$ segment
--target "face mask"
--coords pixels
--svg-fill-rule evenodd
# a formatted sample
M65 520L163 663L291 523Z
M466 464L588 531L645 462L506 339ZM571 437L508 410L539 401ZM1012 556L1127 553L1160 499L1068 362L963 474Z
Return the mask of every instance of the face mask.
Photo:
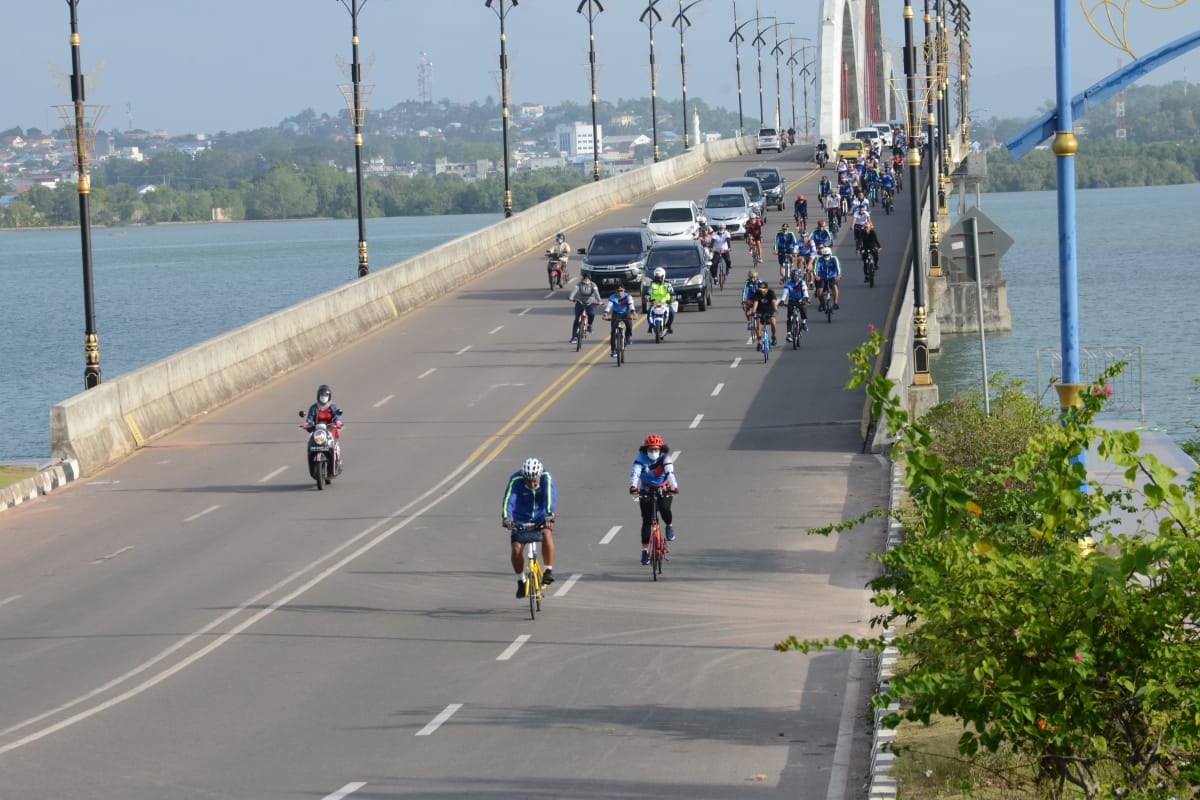
M646 452L648 458L652 460L657 460L660 455L660 450L656 449L651 449Z
M323 395L319 397L319 404L325 405L329 403L331 399L329 395Z

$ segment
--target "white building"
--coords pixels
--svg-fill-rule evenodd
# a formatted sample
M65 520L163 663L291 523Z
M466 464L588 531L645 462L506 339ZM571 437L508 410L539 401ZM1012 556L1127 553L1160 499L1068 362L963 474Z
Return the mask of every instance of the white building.
M599 141L594 144L592 139L593 133L591 124L577 122L570 125L559 125L556 129L559 150L565 154L568 160L583 156L592 157L595 153L603 153L603 141L602 126L597 125L596 132Z

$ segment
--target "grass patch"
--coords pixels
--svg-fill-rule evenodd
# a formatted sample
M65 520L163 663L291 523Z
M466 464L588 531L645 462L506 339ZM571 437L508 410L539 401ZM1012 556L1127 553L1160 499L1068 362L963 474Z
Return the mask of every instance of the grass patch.
M963 728L957 719L936 716L928 726L904 721L897 729L894 748L897 754L892 773L897 782L898 796L907 800L1003 800L1038 796L1033 780L1034 772L1031 764L1023 764L1010 752L1003 751L993 754L982 751L969 761L958 753L957 742Z
M6 487L12 484L34 475L38 471L36 467L29 465L22 465L10 466L0 465L0 488Z

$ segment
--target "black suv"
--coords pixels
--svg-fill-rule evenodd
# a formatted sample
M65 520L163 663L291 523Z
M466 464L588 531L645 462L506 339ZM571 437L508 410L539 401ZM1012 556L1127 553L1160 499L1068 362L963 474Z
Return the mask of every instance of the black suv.
M705 311L712 301L712 289L709 266L706 262L704 247L696 240L659 241L652 246L646 260L644 283L642 289L642 312L646 313L648 306L648 288L654 270L661 267L665 270L667 282L672 286L676 298L681 306L690 303L696 303L699 311Z
M774 207L780 211L784 210L784 181L778 168L761 166L747 169L745 173L746 177L758 179L766 198L766 204Z
M581 268L583 273L589 275L601 290L615 289L618 284L623 284L629 292L641 290L647 255L652 243L652 236L646 228L615 228L597 231L592 237L587 248L579 248L578 253L584 256Z

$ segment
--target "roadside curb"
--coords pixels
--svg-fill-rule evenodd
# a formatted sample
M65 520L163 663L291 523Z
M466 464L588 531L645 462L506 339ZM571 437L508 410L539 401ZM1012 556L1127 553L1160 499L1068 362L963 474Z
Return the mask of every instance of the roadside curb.
M895 759L895 753L890 749L896 735L895 729L882 727L883 718L899 710L899 705L895 702L886 708L876 709L874 713L874 727L870 761L868 800L893 800L898 797L897 783L891 772ZM898 654L896 647L890 643L895 637L895 630L889 629L884 632L884 638L889 642L879 657L875 691L876 695L885 690L894 676L894 669ZM889 508L893 511L898 508L900 498L905 492L901 467L897 462L891 461L892 478L889 494ZM889 551L899 543L903 535L903 527L894 519L889 519L886 546Z
M46 494L80 477L80 467L75 459L68 459L44 468L32 476L0 489L0 512Z

